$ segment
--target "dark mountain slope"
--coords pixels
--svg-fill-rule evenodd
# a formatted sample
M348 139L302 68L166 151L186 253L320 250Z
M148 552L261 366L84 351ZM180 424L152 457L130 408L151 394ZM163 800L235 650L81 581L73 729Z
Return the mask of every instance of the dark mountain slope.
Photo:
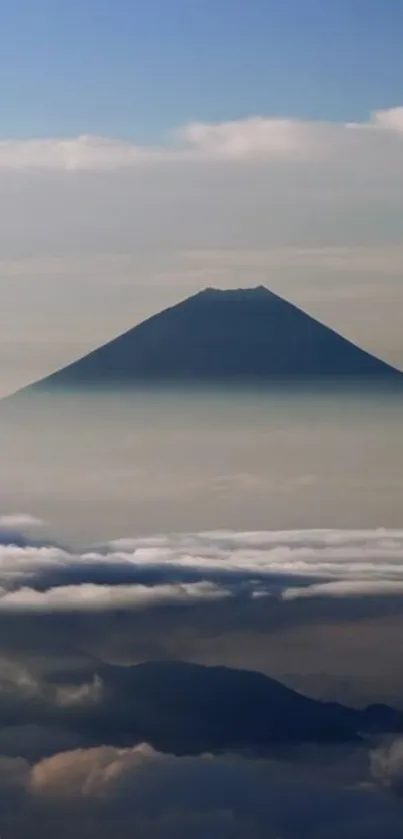
M74 386L114 387L157 383L221 383L264 382L293 379L392 379L401 375L390 366L367 353L288 302L261 286L257 289L224 291L208 289L154 316L81 359L39 383L44 388Z
M182 662L145 662L131 667L101 666L98 674L103 684L102 697L98 706L92 706L77 722L83 736L96 743L100 737L103 742L122 746L145 740L159 750L182 754L196 754L204 751L239 750L248 749L258 752L277 746L304 743L342 743L357 740L368 735L402 730L403 719L400 713L385 706L374 706L362 711L349 708L337 703L324 703L304 696L261 673L221 667L210 667Z

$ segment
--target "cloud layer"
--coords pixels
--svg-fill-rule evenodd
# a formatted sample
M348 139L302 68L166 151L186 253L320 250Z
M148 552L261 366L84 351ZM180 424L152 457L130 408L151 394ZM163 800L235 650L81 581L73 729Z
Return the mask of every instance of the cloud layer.
M25 544L4 529L0 549L0 612L18 610L69 611L126 607L136 609L170 602L184 605L202 601L242 597L251 601L265 597L288 600L295 597L375 596L385 594L403 594L403 530L339 531L325 530L242 533L227 531L115 540L111 543L78 553L45 542L28 540ZM2 519L3 524L24 523L23 516ZM26 516L25 524L37 523Z
M386 150L391 139L403 136L403 106L375 112L368 122L352 124L339 124L307 122L296 118L282 119L258 116L236 121L212 124L204 123L191 123L175 131L173 144L157 147L139 146L130 142L89 135L63 139L9 140L0 142L0 168L11 170L41 169L50 170L83 171L111 170L174 162L178 160L217 159L243 160L256 158L287 157L303 160L334 150L340 150L358 145L365 149L368 143L384 142Z
M336 648L344 636L348 652L360 641L359 661L369 660L369 671L376 677L391 654L384 633L390 629L399 658L395 620L402 614L403 531L322 531L189 533L117 540L78 551L47 537L45 529L27 515L3 517L0 534L0 832L8 839L50 838L57 832L64 839L107 839L117 830L123 839L135 835L141 839L205 838L253 839L370 839L398 839L402 833L400 740L380 742L378 735L354 742L357 720L384 730L386 709L377 709L368 715L308 701L260 674L181 665L180 659L227 664L232 656L252 668L268 654L286 660L292 647L299 663L307 654L312 667L324 651L329 670L337 660L346 679L352 662ZM275 731L294 735L287 747L281 737L273 752L273 715L278 714ZM393 700L401 705L403 686L397 686ZM312 741L312 725L320 727Z
M66 753L38 763L32 767L22 760L4 760L0 766L1 787L0 818L9 839L34 839L40 828L43 839L53 836L55 830L65 839L94 837L107 839L117 831L123 839L134 836L145 839L186 839L190 837L220 839L337 839L342 835L347 839L398 839L402 826L402 816L399 804L374 788L360 789L358 782L347 786L318 778L318 770L300 772L275 763L256 764L223 758L215 759L208 757L181 759L161 755L144 744L130 749L102 748Z
M390 643L400 629L403 595L403 531L348 531L326 530L242 533L227 531L122 539L76 552L36 529L18 533L7 528L0 531L0 652L29 671L41 660L43 669L54 669L54 660L73 660L86 668L93 658L105 662L130 664L149 659L184 659L206 663L222 663L265 670L273 675L300 674L324 671L335 680L338 671L345 681L343 691L337 695L348 704L357 692L363 705L382 696L401 705L397 664L399 649ZM319 682L319 694L327 692L325 675ZM307 690L318 690L314 677ZM326 650L333 650L330 660Z

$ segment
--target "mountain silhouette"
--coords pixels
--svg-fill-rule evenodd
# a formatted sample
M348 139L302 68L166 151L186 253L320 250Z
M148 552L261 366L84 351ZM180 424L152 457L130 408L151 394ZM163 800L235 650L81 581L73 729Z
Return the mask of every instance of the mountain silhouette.
M207 289L155 315L118 337L40 382L41 388L68 387L111 387L158 384L191 383L195 385L221 383L233 384L251 382L261 383L293 379L394 379L403 375L389 365L361 349L331 329L264 287L252 289L225 290Z
M91 705L86 715L81 709L78 724L83 735L95 742L102 737L102 742L122 746L138 741L150 743L155 749L181 754L196 754L206 751L239 750L248 749L259 752L278 746L306 743L347 743L383 733L403 731L403 715L398 711L382 705L359 709L350 708L338 703L326 703L305 696L258 672L222 667L212 667L180 661L149 661L134 666L124 667L101 665L97 675L103 684L102 698L95 711Z

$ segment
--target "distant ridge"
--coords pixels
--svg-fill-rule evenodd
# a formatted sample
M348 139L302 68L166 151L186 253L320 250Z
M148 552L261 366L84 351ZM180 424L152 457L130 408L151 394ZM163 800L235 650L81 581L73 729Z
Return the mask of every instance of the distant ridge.
M363 709L353 709L336 702L322 702L303 695L259 672L165 660L145 662L127 667L103 665L97 672L104 686L104 697L96 715L91 707L84 711L83 732L98 726L102 742L124 747L137 741L149 743L159 751L183 755L244 751L261 755L274 747L296 745L304 743L331 744L370 742L372 737L403 730L403 716L399 711L384 705L373 705Z
M68 366L31 387L49 390L56 388L80 387L91 388L130 387L138 385L203 384L226 384L265 383L293 380L301 381L318 379L337 380L403 380L400 372L357 346L263 286L250 289L221 290L209 288L155 315Z

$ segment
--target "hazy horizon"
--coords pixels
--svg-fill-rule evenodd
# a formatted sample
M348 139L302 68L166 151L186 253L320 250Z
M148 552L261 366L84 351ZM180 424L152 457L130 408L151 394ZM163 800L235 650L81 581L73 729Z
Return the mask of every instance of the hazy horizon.
M2 465L9 477L3 512L22 510L44 519L69 538L77 534L92 540L170 531L203 530L239 527L244 530L337 527L399 527L403 498L403 456L399 438L403 404L403 393L383 386L349 386L330 382L316 386L312 384L258 388L141 388L88 393L82 390L20 396L20 400L0 403Z

